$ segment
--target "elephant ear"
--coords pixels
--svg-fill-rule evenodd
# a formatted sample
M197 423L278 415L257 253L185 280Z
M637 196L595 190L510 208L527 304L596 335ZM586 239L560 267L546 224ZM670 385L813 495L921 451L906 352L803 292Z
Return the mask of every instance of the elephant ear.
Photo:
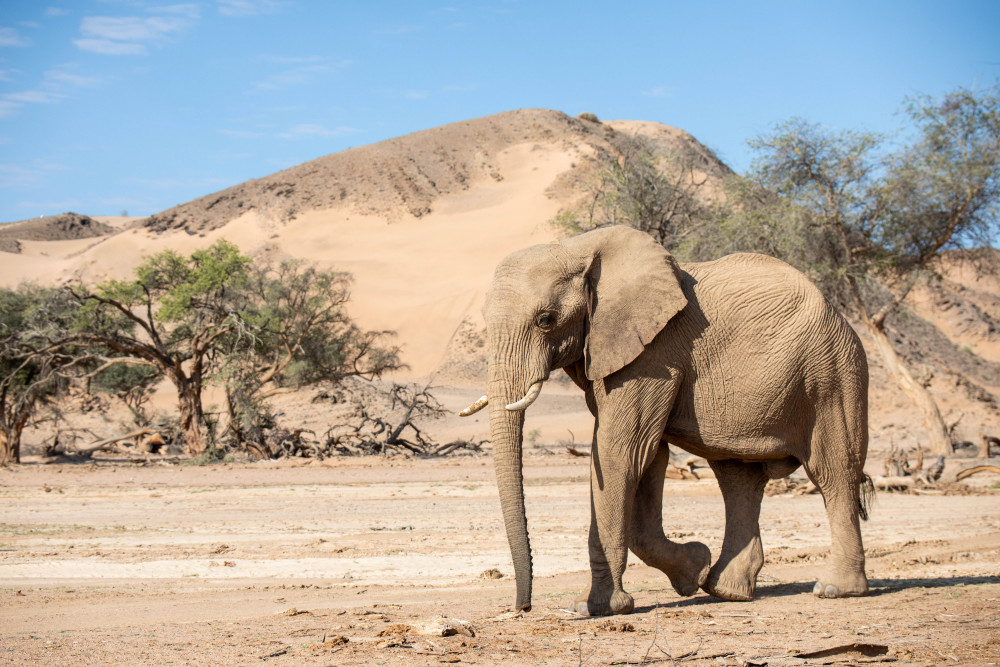
M563 241L568 250L579 252L585 262L589 253L587 280L589 292L589 324L586 346L586 375L592 381L610 375L635 360L670 320L685 307L688 301L681 288L680 270L672 256L646 233L625 226L617 226L597 230Z

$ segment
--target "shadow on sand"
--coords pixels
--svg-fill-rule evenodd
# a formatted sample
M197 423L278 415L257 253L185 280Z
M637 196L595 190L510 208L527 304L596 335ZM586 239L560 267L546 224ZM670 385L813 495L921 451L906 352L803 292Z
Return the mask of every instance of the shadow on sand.
M957 576L955 577L940 577L897 579L870 579L868 597L875 597L893 594L903 590L923 588L931 589L958 586L971 586L985 584L1000 584L1000 576ZM779 597L803 594L812 594L814 582L784 583L760 585L757 589L757 600L773 597ZM636 607L635 611L641 613L652 611L658 607L675 609L729 603L700 591L693 597L662 604Z

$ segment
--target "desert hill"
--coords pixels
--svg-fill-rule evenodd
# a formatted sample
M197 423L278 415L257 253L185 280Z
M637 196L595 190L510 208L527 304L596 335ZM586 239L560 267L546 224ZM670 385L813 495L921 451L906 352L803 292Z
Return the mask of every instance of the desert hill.
M115 233L117 230L113 227L88 216L70 212L54 216L46 216L0 226L0 251L10 253L21 253L21 241L50 241L71 240L102 237Z
M193 233L216 229L250 211L278 220L289 220L304 212L348 206L360 214L384 216L394 221L431 215L442 201L488 183L499 183L510 176L507 158L517 146L529 146L528 150L559 151L576 157L576 162L551 185L556 187L586 172L588 158L599 152L616 152L623 141L636 134L646 138L651 147L718 180L733 172L709 151L684 131L656 123L624 122L593 122L570 117L558 111L532 109L507 112L439 127L326 156L259 179L252 180L159 213L143 221L143 227L160 232L181 227ZM566 191L551 193L557 199L569 195ZM532 162L531 156L523 156L522 162Z
M89 237L64 219L63 228L36 220L0 227L1 284L11 286L26 278L47 284L79 279L92 283L111 277L127 277L144 256L170 247L185 254L225 237L250 255L297 258L351 272L355 278L350 311L362 327L397 331L411 377L432 378L435 383L480 385L485 368L479 311L495 265L504 255L531 244L554 241L561 233L547 222L586 196L585 186L600 155L617 154L636 136L675 162L693 167L699 180L707 178L706 196L714 196L730 169L694 138L679 129L648 121L586 121L556 111L527 109L460 122L340 152L222 190L140 220L103 219L82 226L102 234ZM952 418L961 410L964 416L956 430L959 437L977 441L979 432L1000 433L1000 417L995 396L1000 396L1000 284L957 253L940 267L941 279L910 296L910 310L889 321L895 343ZM869 348L873 391L873 436L913 443L921 418Z

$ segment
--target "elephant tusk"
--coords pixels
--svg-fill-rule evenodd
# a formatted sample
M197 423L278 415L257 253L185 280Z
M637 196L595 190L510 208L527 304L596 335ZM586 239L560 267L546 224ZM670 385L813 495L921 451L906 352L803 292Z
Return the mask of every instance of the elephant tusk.
M541 381L537 381L529 387L527 392L522 399L514 403L506 405L506 409L510 411L523 411L533 403L537 398L541 390L543 382Z
M484 395L460 412L459 416L465 417L476 413L488 405L488 397Z

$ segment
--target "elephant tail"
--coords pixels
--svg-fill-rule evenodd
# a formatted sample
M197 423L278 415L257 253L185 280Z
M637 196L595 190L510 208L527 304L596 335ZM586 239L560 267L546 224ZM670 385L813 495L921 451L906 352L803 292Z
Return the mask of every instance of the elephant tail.
M867 521L875 504L876 498L876 490L873 481L869 475L864 474L861 482L859 486L858 509L859 516L863 521Z

